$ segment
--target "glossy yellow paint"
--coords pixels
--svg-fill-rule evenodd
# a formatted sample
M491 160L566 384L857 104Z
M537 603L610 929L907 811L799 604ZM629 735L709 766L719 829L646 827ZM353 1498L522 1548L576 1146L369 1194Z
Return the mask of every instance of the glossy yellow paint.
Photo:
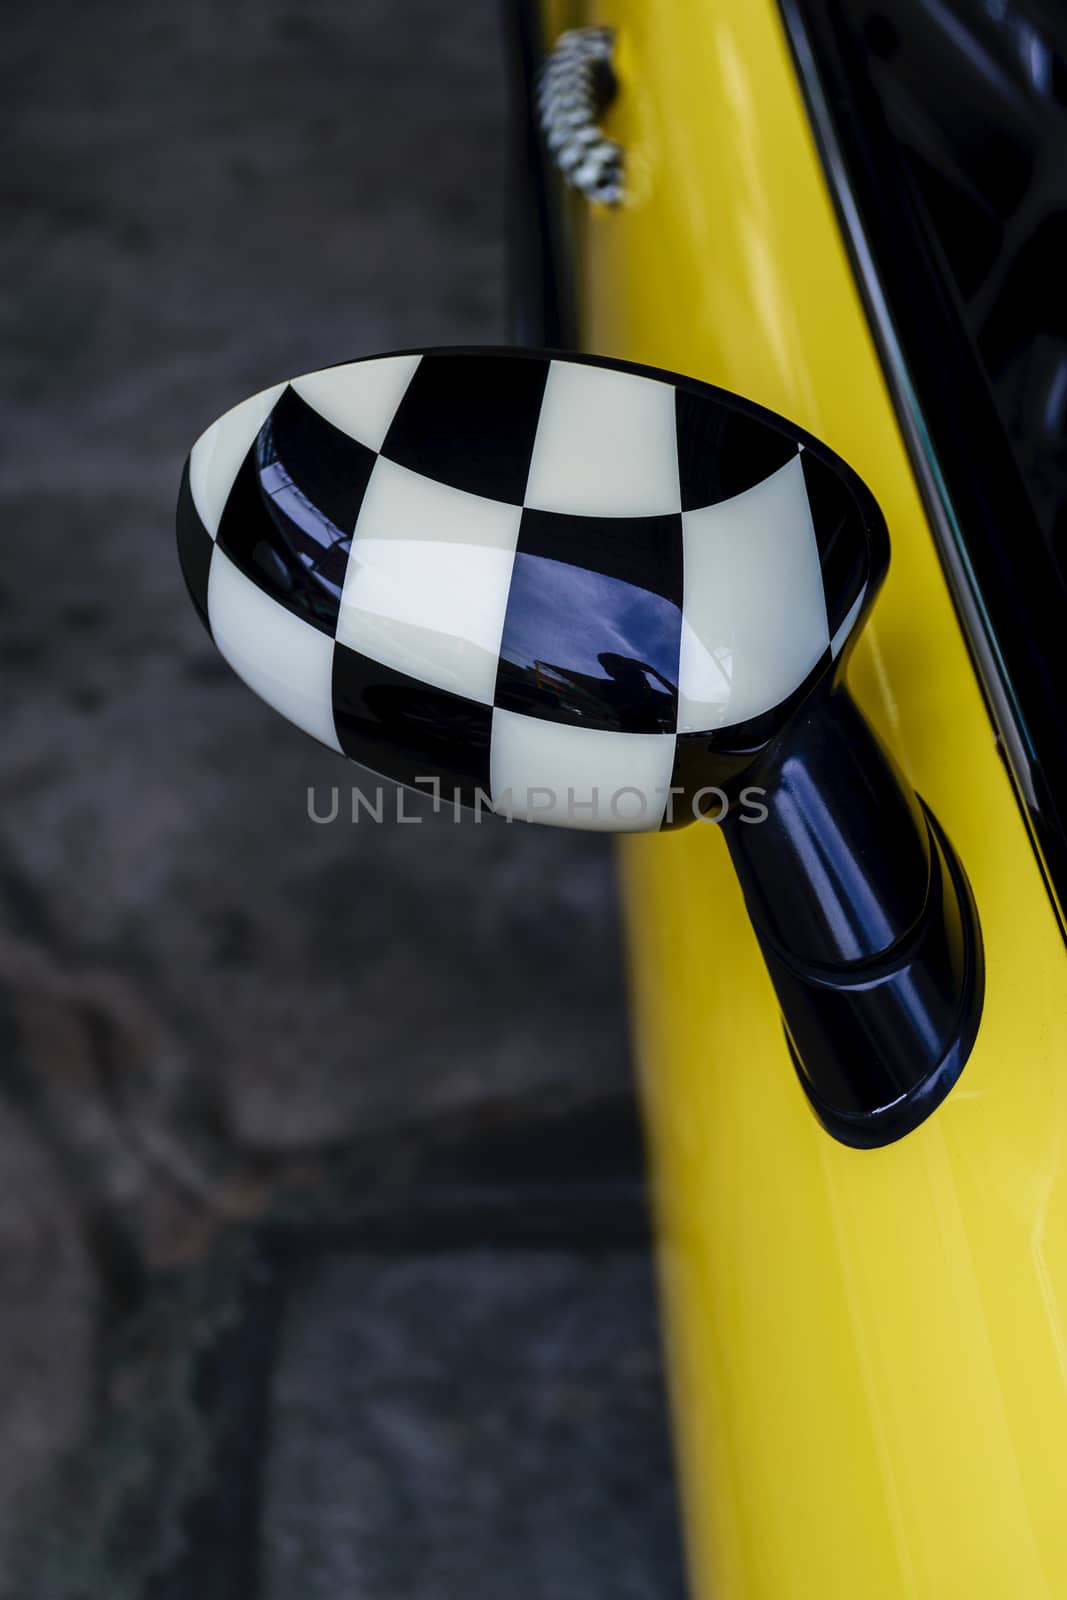
M958 1086L930 1122L895 1146L866 1154L838 1146L815 1123L789 1063L772 994L720 839L712 826L627 841L623 850L642 1079L657 1200L662 1285L691 1571L699 1600L1034 1600L1067 1596L1067 960L964 647L832 211L776 10L770 0L605 0L599 4L548 4L549 29L597 21L619 28L622 92L609 124L628 151L633 194L621 212L584 212L577 223L583 332L588 348L688 372L748 395L817 433L859 470L884 506L893 542L892 570L850 671L856 695L954 841L973 882L987 944L987 1000L978 1044Z

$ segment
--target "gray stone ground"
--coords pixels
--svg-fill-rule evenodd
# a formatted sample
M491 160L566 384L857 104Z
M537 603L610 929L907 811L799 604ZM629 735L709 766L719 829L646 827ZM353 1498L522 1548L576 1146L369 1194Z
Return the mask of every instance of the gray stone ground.
M459 1272L449 1259L403 1255L354 1268L350 1260L327 1261L304 1284L285 1326L272 1398L277 1442L264 1477L265 1600L332 1600L336 1595L419 1595L434 1600L517 1592L574 1600L600 1594L630 1600L663 1592L665 1573L649 1529L671 1517L671 1486L661 1449L649 1450L650 1437L658 1440L659 1374L654 1332L644 1311L648 1286L643 1262L630 1253L542 1251L510 1255L490 1249L470 1256ZM582 1433L596 1433L596 1451L579 1446ZM427 1301L436 1313L427 1327Z
M307 786L350 785L354 771L267 712L217 661L183 593L172 546L172 503L186 446L225 407L276 378L372 350L504 337L504 99L495 10L488 0L77 3L54 0L8 14L0 57L5 231L0 239L2 426L0 956L0 1583L21 1600L207 1597L669 1596L678 1592L677 1544L634 1140L611 859L603 840L517 827L314 825L306 817Z

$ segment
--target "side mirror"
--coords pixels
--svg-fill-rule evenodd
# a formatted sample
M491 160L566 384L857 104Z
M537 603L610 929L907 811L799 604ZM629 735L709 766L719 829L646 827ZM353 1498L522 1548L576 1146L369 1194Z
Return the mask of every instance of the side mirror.
M965 876L948 842L872 732L844 686L843 665L888 567L888 536L877 504L858 476L814 438L760 407L689 378L602 358L495 349L444 350L370 358L305 375L245 400L208 429L190 452L178 502L179 555L192 598L223 656L255 691L304 730L373 771L526 820L622 832L675 828L709 816L720 822L783 1012L787 1039L804 1088L826 1129L850 1145L879 1146L913 1129L944 1098L962 1069L976 1034L984 989L979 925Z

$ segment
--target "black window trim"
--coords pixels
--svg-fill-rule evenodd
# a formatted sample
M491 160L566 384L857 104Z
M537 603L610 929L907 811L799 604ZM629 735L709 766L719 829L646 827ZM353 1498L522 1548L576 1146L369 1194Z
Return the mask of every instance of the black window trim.
M910 191L901 157L885 120L860 47L835 0L777 0L829 188L959 619L1062 933L1067 935L1067 670L1059 693L1054 651L1067 630L1067 591L1043 536L937 245Z

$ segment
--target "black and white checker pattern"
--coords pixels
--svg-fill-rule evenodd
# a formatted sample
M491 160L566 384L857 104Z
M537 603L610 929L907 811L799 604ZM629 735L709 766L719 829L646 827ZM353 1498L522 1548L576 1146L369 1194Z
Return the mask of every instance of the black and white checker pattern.
M478 789L516 817L604 829L659 828L672 784L686 786L695 755L739 725L768 716L841 649L862 607L869 565L863 520L841 476L752 408L728 404L717 392L615 364L505 351L474 351L378 357L312 373L254 396L225 415L197 441L187 464L178 513L179 550L188 587L220 651L247 683L298 726L364 765L404 782L434 776L471 803Z

